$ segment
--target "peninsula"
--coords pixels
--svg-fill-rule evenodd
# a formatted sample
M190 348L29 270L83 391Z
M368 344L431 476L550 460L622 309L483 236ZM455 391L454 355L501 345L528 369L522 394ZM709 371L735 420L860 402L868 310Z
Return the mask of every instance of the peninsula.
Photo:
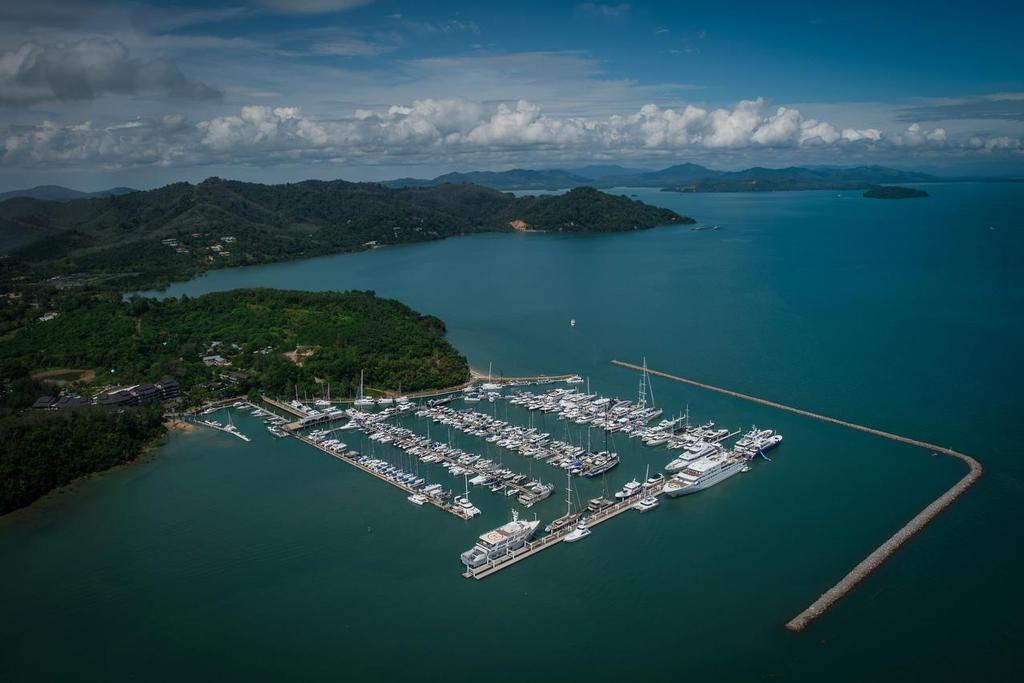
M307 181L294 184L266 185L211 178L199 184L177 183L154 190L107 197L60 201L15 198L0 203L0 243L9 255L0 264L1 284L58 278L110 289L133 290L162 287L211 269L297 259L482 232L509 232L522 223L537 231L602 232L648 229L661 225L694 222L672 211L583 186L560 196L522 197L471 184L397 189L374 183Z
M443 321L369 292L307 292L254 289L209 294L198 298L123 300L119 295L101 292L52 295L55 316L43 322L29 306L20 325L9 330L0 350L0 514L28 504L45 493L80 476L134 460L146 446L163 434L160 397L146 398L152 383L169 376L180 408L223 397L259 392L282 396L331 393L337 397L353 396L363 377L368 391L411 391L447 387L467 381L470 375L467 361L446 339ZM10 318L18 313L8 302L4 313ZM54 380L53 368L60 368L60 380ZM122 404L119 396L132 396Z

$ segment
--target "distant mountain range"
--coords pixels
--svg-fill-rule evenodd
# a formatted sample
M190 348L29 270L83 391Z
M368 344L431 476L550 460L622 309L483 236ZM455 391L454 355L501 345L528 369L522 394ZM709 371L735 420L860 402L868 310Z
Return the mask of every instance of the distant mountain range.
M559 190L585 185L599 188L622 187L660 188L668 191L695 192L775 191L788 190L865 189L881 184L973 180L1008 180L1003 178L950 178L874 165L848 168L828 167L790 167L777 169L756 167L738 171L719 171L689 162L654 171L646 171L618 166L590 166L579 168L542 170L516 169L501 172L481 171L448 173L432 179L403 178L384 182L388 187L428 187L451 183L472 183L500 190Z
M84 192L57 185L42 185L31 188L0 193L0 202L7 199L24 197L50 201L68 201L76 199L99 198L122 195L137 191L131 188L118 187L96 192Z

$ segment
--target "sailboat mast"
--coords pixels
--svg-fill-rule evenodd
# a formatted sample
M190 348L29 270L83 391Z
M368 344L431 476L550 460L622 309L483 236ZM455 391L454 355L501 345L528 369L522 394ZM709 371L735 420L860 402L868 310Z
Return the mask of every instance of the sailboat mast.
M644 360L644 373L647 377L647 387L648 391L651 401L651 408L655 408L655 400L653 392L653 387L647 367L645 357Z
M571 474L567 469L567 509L566 516L568 517L571 513L572 500L571 497Z

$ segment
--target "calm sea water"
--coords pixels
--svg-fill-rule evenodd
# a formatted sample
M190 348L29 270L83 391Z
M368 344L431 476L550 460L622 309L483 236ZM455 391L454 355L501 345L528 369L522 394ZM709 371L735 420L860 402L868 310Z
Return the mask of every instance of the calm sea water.
M784 432L787 441L767 461L711 490L603 524L584 542L551 550L481 583L461 579L457 554L510 514L507 499L474 490L483 518L467 523L409 504L400 492L297 442L273 440L253 417L234 415L250 444L216 433L173 434L151 460L91 479L0 521L0 654L4 680L345 679L609 680L641 675L647 679L780 680L1004 680L1022 665L1020 629L1024 481L1019 434L1024 336L1024 199L1019 185L929 185L930 199L889 203L835 192L705 195L626 191L722 228L698 233L683 227L601 236L489 235L262 267L214 272L169 290L173 295L255 286L307 289L371 289L446 320L451 338L475 366L506 374L579 371L602 394L632 396L638 377L607 362L646 356L649 366L955 448L976 455L988 468L977 487L803 635L789 634L782 626L962 473L961 465L945 458L656 379L654 396L669 414L683 409L727 427L771 426ZM623 464L608 477L611 490L672 457L618 438ZM564 479L544 464L505 453L506 465L556 481L558 493L529 512L550 520L564 507ZM530 418L513 407L485 404L480 408L522 422ZM456 436L462 446L482 452L489 447L472 437ZM601 482L587 482L580 495L601 494ZM550 418L545 426L561 437L562 424Z

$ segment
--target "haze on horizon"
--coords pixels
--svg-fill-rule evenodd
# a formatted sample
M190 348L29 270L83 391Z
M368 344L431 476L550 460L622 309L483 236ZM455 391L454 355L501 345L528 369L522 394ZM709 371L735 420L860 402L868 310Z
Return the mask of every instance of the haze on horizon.
M946 174L1022 174L1024 163L1024 50L1018 35L1024 12L1019 4L861 2L855 9L788 3L421 3L362 0L93 0L10 0L0 8L0 191L52 183L90 191L120 185L142 188L214 175L271 183L316 178L376 180L401 176L430 177L450 171L569 167L600 163L653 169L687 161L725 170L753 166L880 164Z

